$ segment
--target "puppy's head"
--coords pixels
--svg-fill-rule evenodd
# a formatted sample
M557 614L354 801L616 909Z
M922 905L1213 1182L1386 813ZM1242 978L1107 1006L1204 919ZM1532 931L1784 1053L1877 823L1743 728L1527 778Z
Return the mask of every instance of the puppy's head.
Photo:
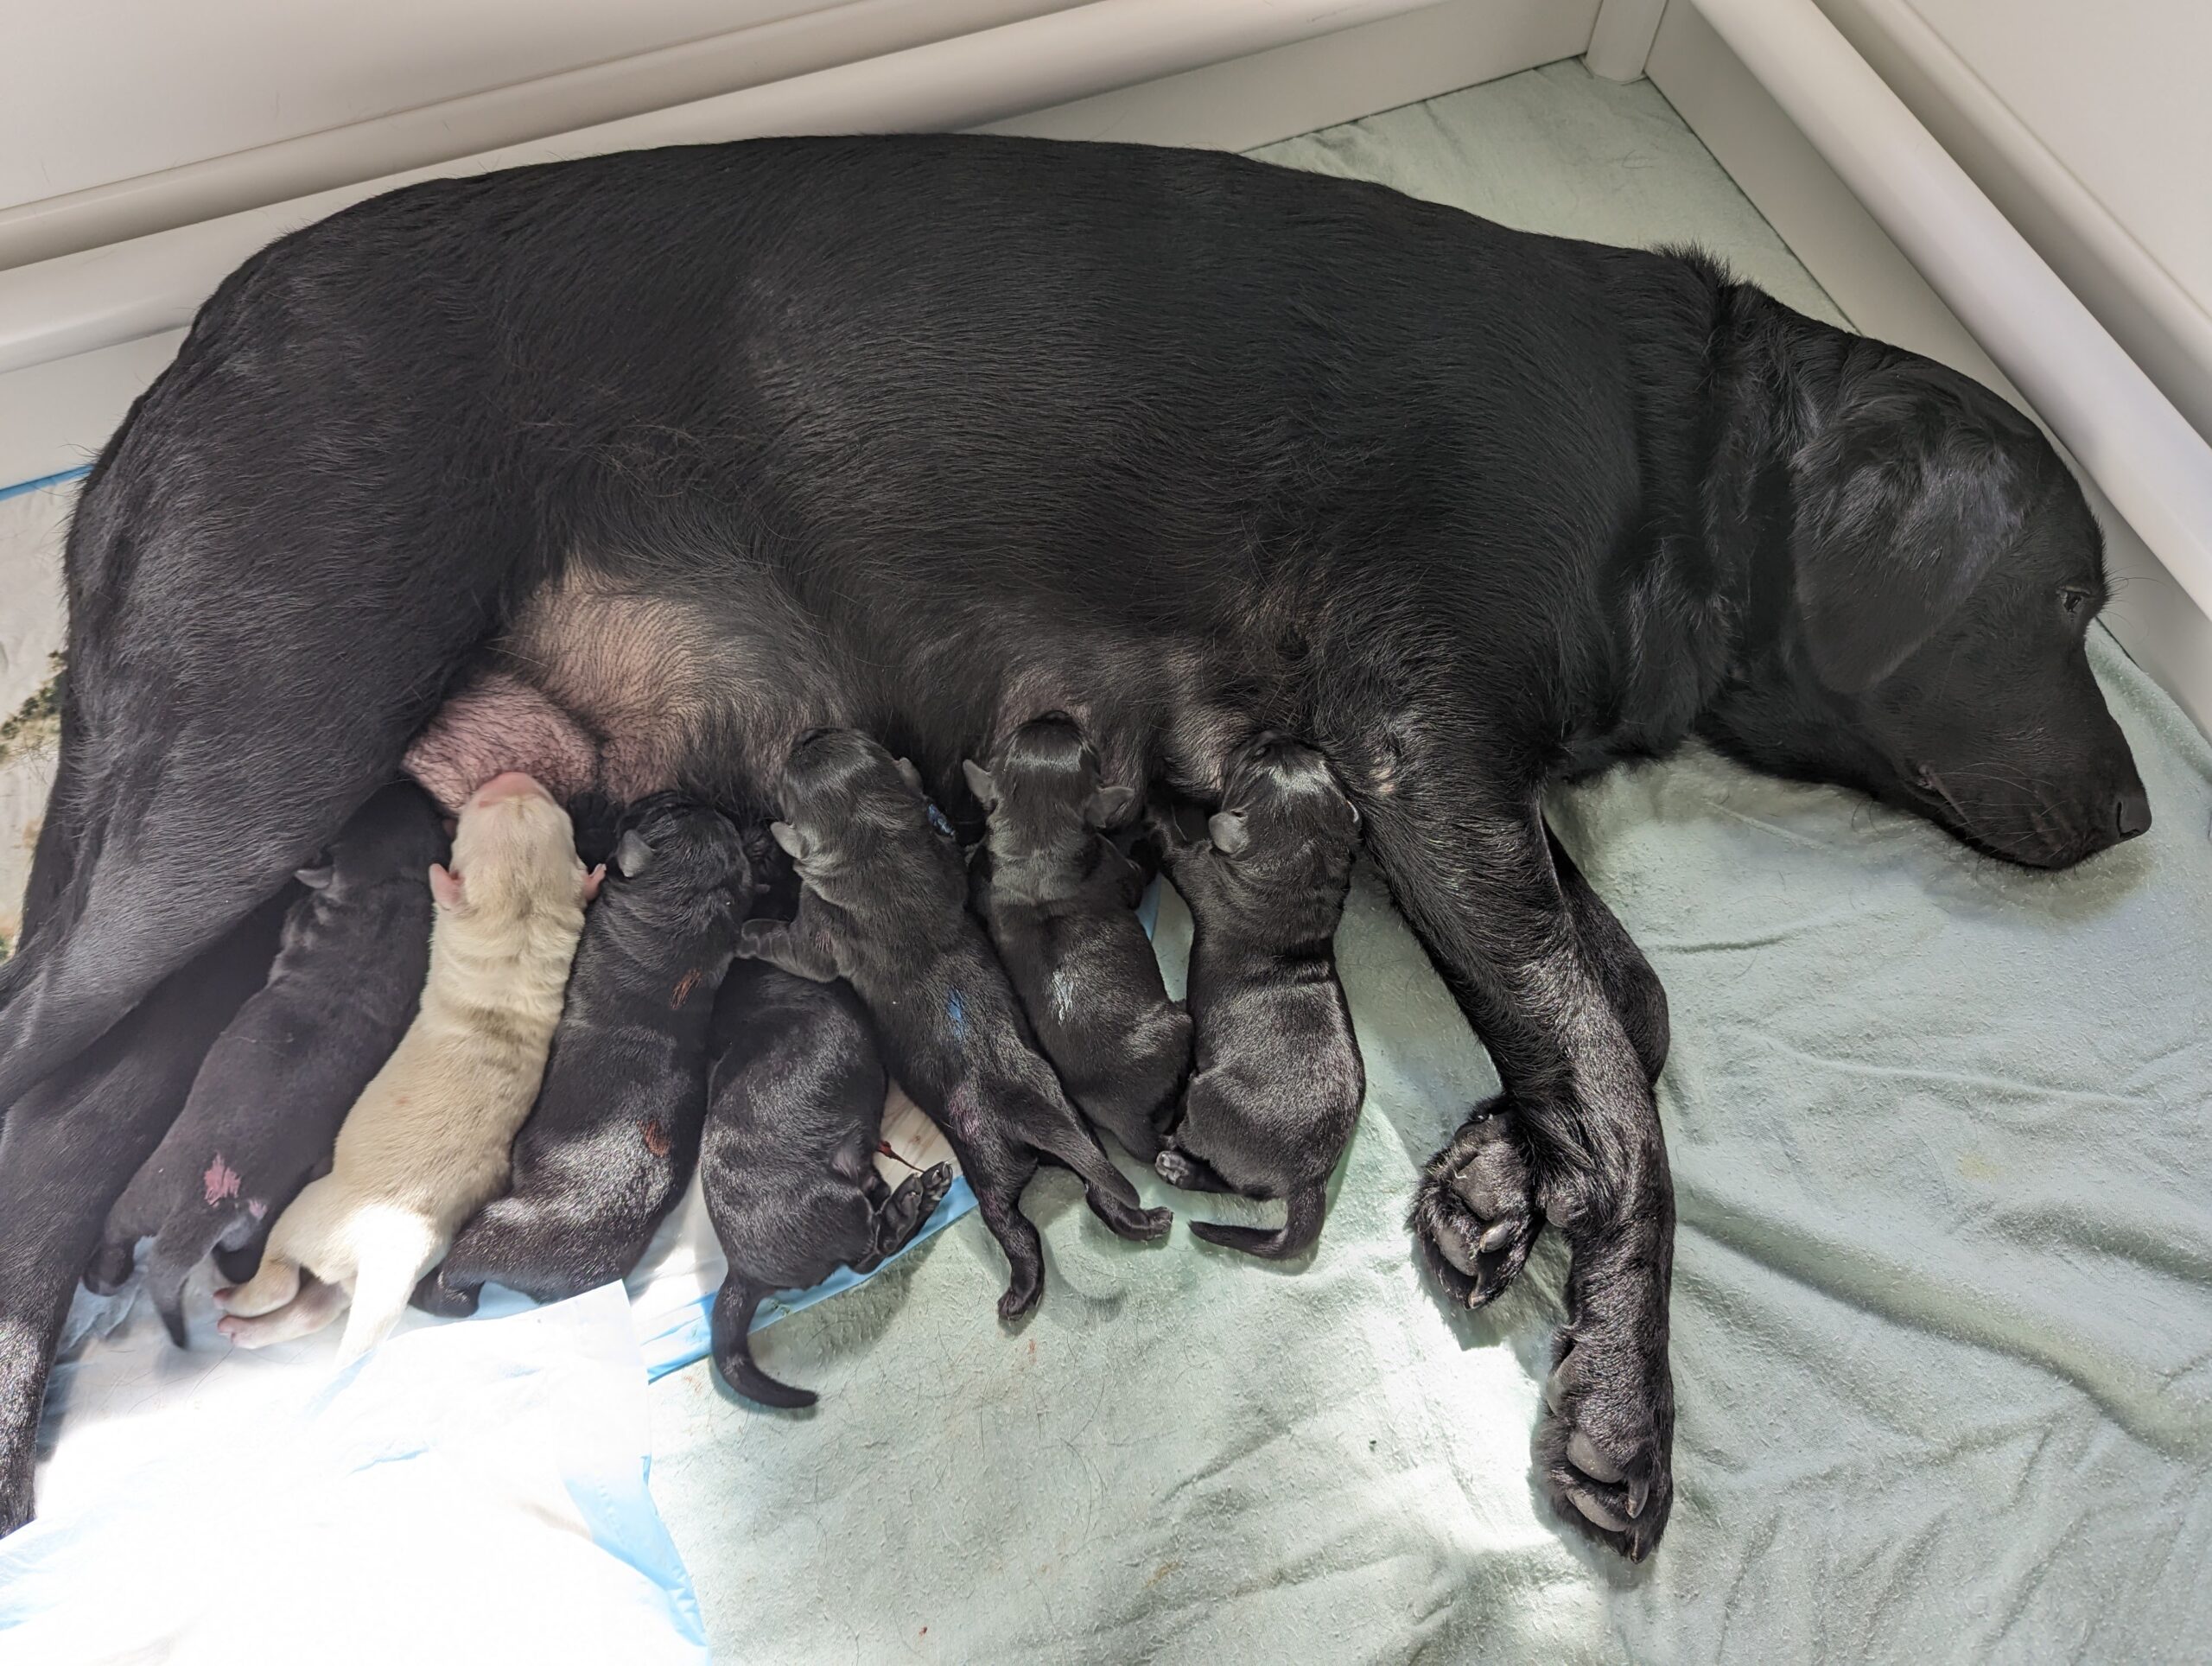
M927 798L918 772L909 760L894 757L874 738L850 728L822 728L804 734L787 760L781 787L782 818L770 825L773 839L791 859L804 884L842 904L851 904L887 882L925 875L950 876L950 891L965 896L958 847L943 817Z
M510 771L482 785L462 806L453 838L451 868L434 864L430 870L434 896L441 913L495 929L551 906L581 906L596 894L601 873L586 868L575 850L570 819L543 785L526 774Z
M725 915L735 903L741 913L751 908L754 881L745 839L735 824L716 810L680 793L668 791L636 802L625 815L614 846L608 884L628 906L641 906L662 914L690 916L704 908Z
M988 768L971 760L963 765L968 786L988 813L989 845L994 861L1001 864L1039 859L1054 860L1070 867L1089 867L1090 849L1103 843L1100 834L1128 820L1139 797L1133 787L1102 785L1098 758L1071 717L1055 712L1026 722L1003 742Z
M2101 532L2079 486L2040 431L2000 398L1963 376L1899 349L1854 339L1815 400L1802 442L1787 461L1787 547L1752 664L1709 714L1708 733L1746 761L1775 773L1852 785L1929 818L1968 843L2018 863L2065 867L2145 830L2151 817L2139 774L2088 667L2084 635L2108 596Z
M1207 821L1207 835L1214 851L1230 870L1280 895L1306 893L1340 902L1359 836L1359 817L1321 753L1296 741L1262 734L1240 747L1225 765L1221 806Z
M358 810L320 861L298 871L299 881L332 904L341 908L376 887L394 882L419 887L425 868L447 857L448 844L436 804L421 789L411 783L398 783L383 789Z

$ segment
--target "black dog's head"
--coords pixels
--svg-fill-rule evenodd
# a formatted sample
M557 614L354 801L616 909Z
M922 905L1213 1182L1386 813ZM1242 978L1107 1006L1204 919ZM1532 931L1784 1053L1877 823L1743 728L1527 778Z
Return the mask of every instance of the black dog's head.
M689 931L740 918L752 907L754 887L745 839L737 826L719 811L681 793L664 791L636 802L625 812L614 845L607 886L610 899L620 898L624 912L642 912L672 931Z
M841 906L867 899L888 870L898 873L903 883L930 878L942 894L929 900L964 907L967 887L957 844L925 793L918 772L909 760L894 757L873 737L850 728L820 728L803 735L787 760L780 790L784 818L771 824L770 833L791 859L804 884Z
M971 760L963 765L967 784L988 817L988 842L996 881L1001 886L1027 878L1033 887L1058 888L1087 877L1106 861L1118 871L1128 864L1104 836L1104 830L1126 821L1139 800L1134 788L1101 785L1099 760L1072 718L1052 712L1022 725L1000 747L988 770Z
M1901 350L1853 338L1808 397L1810 415L1771 473L1788 505L1768 525L1787 529L1786 550L1764 550L1769 582L1751 593L1752 657L1705 719L1708 736L1749 764L1781 774L1849 784L1929 818L1972 846L2025 866L2064 868L2145 830L2151 811L2130 752L2089 670L2084 633L2108 597L2100 531L2078 486L2040 432L2002 399L1961 375Z
M1294 906L1298 900L1310 900L1315 919L1325 917L1331 931L1348 887L1351 861L1360 836L1358 815L1321 753L1296 741L1263 734L1243 745L1226 762L1220 808L1207 821L1207 835L1226 874L1237 887L1268 899L1268 906L1290 938L1307 935L1306 910Z

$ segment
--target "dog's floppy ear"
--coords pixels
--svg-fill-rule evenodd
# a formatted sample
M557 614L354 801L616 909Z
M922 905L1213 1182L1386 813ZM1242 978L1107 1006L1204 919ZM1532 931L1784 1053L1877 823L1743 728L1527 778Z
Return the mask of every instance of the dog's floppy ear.
M450 909L461 909L466 906L467 900L465 884L461 875L449 869L441 863L433 863L429 869L429 878L435 902L441 906Z
M988 770L970 759L963 762L963 771L969 790L987 811L995 810L999 802L995 779Z
M618 873L626 879L635 879L651 866L653 856L652 847L634 828L625 832L618 843L614 854L614 865Z
M1135 788L1125 785L1100 786L1090 797L1085 806L1084 813L1085 823L1093 829L1104 830L1122 824L1138 801L1139 794Z
M804 862L810 848L810 843L799 830L791 823L781 821L772 821L767 830L774 842L796 862Z
M899 757L893 760L899 772L916 793L925 798L927 794L918 768L907 757Z
M1864 693L1889 677L1943 625L2020 535L2024 517L2024 475L2000 432L1968 414L1959 401L1927 378L1885 378L1887 390L1855 397L1792 461L1794 513L1790 546L1799 620L1813 668L1823 685L1843 694Z
M1210 816L1207 823L1209 838L1215 848L1224 855L1233 856L1242 854L1249 846L1250 840L1245 816L1243 811L1224 810Z

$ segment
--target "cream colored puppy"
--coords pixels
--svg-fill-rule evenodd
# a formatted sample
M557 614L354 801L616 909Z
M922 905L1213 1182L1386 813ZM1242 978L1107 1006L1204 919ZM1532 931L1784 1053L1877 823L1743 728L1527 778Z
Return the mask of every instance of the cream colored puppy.
M435 911L429 973L417 1015L396 1050L342 1122L329 1174L311 1183L278 1218L255 1277L218 1295L221 1333L251 1348L321 1329L351 1299L339 1363L348 1364L380 1341L401 1315L419 1278L444 1255L456 1230L508 1183L510 1144L537 1097L588 904L596 893L602 871L586 872L575 852L569 817L532 777L508 772L483 785L461 809L453 843L453 868L430 868Z

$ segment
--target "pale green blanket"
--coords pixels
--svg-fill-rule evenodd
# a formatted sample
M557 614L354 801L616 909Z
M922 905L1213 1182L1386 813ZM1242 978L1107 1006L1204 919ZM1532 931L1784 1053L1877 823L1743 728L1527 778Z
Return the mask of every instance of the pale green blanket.
M1536 1500L1529 1452L1563 1259L1548 1241L1516 1294L1484 1317L1446 1312L1428 1293L1402 1223L1415 1169L1495 1077L1406 932L1371 883L1357 888L1339 947L1370 1077L1370 1103L1312 1264L1271 1268L1174 1234L1144 1250L1109 1237L1064 1175L1035 1186L1051 1265L1042 1309L1013 1334L992 1313L1004 1263L973 1218L873 1283L778 1325L758 1339L768 1370L824 1392L814 1414L763 1414L725 1400L703 1364L657 1385L654 1489L692 1571L720 1656L731 1661L2197 1660L2212 1650L2212 750L2101 637L2097 662L2153 795L2155 830L2072 874L2036 876L1975 857L1931 828L1840 792L1768 782L1700 753L1557 798L1554 824L1657 967L1671 995L1675 1046L1661 1089L1681 1206L1675 1295L1678 1502L1666 1543L1639 1569L1588 1548ZM1649 87L1607 88L1567 65L1278 148L1281 159L1375 175L1516 222L1630 243L1697 238L1806 309L1834 313ZM1160 935L1171 961L1187 938L1172 903Z

